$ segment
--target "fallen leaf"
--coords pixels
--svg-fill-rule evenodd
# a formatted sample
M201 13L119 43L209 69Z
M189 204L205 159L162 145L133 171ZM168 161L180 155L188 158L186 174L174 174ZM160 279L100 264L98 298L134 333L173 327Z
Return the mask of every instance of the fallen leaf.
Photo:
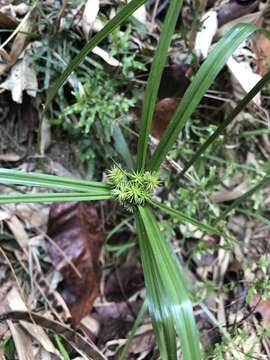
M0 84L0 89L7 90L11 91L13 101L18 103L22 103L23 95L23 91L26 91L27 94L35 98L37 92L38 86L36 74L34 70L28 66L24 59L19 61L16 65L13 66L10 73L8 77L4 82Z
M160 139L167 127L177 107L179 102L179 98L164 98L156 104L153 120L151 132L151 135L158 139Z
M9 219L6 220L6 222L8 226L13 234L14 237L20 246L23 250L27 248L28 247L29 239L29 238L24 228L24 226L20 220L19 221L18 217L11 215Z
M243 61L239 62L232 56L228 59L227 65L232 75L232 80L234 92L237 97L242 99L243 95L247 93L256 85L258 81L260 81L262 77L254 72L251 66L247 61ZM253 96L252 102L259 106L261 105L261 96L260 91L254 98ZM239 89L238 83L241 87Z
M56 355L59 359L59 354L50 340L48 336L45 332L40 326L23 321L20 321L21 326L27 331L29 335L33 337L42 345L45 350ZM15 311L28 311L28 310L18 291L14 286L10 291L7 296L7 302L10 309L10 310Z
M257 10L260 2L259 0L252 1L248 1L241 3L238 1L234 0L230 0L230 1L222 4L217 11L218 15L218 26L220 27L227 23L231 21L247 14L249 14Z
M144 24L146 24L147 20L147 13L146 8L144 3L143 5L138 8L132 15L139 21ZM130 1L132 0L128 0L128 4Z
M263 34L256 34L253 42L253 46L255 51L257 55L256 65L257 67L257 73L262 76L263 76L267 73L269 69L270 51L270 42L268 38ZM267 29L269 30L270 28L268 25Z
M0 46L1 54L2 56L2 50L4 50L4 46L11 40L14 35L12 34L16 34L10 50L9 54L7 54L7 63L1 64L0 69L0 76L7 71L15 64L25 48L29 40L28 33L31 33L33 29L33 24L35 23L36 13L36 9L34 8L28 12L24 18L8 39Z
M116 67L118 67L122 65L119 61L108 53L108 52L97 46L92 50L93 53L97 55L101 58L108 64L111 66Z
M269 327L270 325L270 298L269 298L265 300L261 299L261 298L259 294L256 294L252 300L251 299L250 306L253 308L254 314L259 314L262 320L263 324L267 327Z
M9 15L1 11L0 12L0 25L1 29L6 29L4 28L12 29L16 28L16 27L18 24L17 20L12 17Z
M85 5L85 6L82 18L82 28L86 39L90 38L89 37L89 34L97 17L99 10L99 0L88 0Z
M197 55L199 59L205 59L207 56L214 37L217 31L218 27L218 21L217 12L212 10L206 12L201 19L202 26L200 31L197 33L195 41L194 50Z
M101 273L99 263L99 259L100 253L105 237L103 226L98 216L95 208L86 203L56 203L51 206L49 215L47 235L56 243L57 247L48 242L48 252L56 269L62 274L64 280L60 291L70 310L72 317L74 326L78 325L81 319L91 311L94 301L99 295L99 289ZM70 264L72 262L77 270L77 272Z
M7 321L7 322L14 342L18 357L19 360L35 360L35 359L32 346L32 341L29 335L22 329L20 325L16 324L15 324L10 320Z
M78 332L73 330L67 326L57 321L52 320L47 317L36 314L29 311L13 311L0 314L0 322L2 321L11 319L16 321L21 320L26 321L31 323L34 321L38 325L51 331L55 334L55 333L61 335L65 339L72 344L72 346L88 355L90 359L101 360L106 360L105 356L101 353L94 343L89 340L87 340Z

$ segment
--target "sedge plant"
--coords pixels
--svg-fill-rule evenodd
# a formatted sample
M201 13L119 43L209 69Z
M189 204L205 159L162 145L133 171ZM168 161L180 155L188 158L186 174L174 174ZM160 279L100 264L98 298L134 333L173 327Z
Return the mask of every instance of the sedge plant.
M154 212L155 208L172 216L183 223L190 223L207 233L218 233L217 227L218 221L225 218L227 214L266 183L270 178L268 174L255 186L234 203L230 207L212 226L193 218L154 199L155 192L159 185L159 170L168 153L202 98L230 57L240 44L255 31L260 31L270 38L268 31L249 24L239 24L233 27L217 44L199 69L182 99L169 125L152 155L149 156L148 143L155 105L163 69L165 65L169 46L182 6L182 0L171 0L165 19L158 46L154 56L145 92L137 151L137 160L134 169L126 170L124 165L114 165L107 170L107 183L35 173L28 173L7 169L0 169L0 183L7 185L20 185L50 188L62 191L57 193L13 194L0 196L0 204L27 202L81 201L102 200L110 199L120 202L126 210L127 216L134 215L147 292L147 307L150 315L161 357L164 360L177 358L177 337L180 339L183 360L199 360L201 356L199 336L196 325L191 298L191 286L174 252L169 240L163 237ZM129 4L122 8L112 20L88 42L68 66L49 91L42 116L57 93L72 72L93 48L120 25L147 0L132 0ZM250 101L270 80L269 71L242 100L186 165L181 176L192 166L225 128Z

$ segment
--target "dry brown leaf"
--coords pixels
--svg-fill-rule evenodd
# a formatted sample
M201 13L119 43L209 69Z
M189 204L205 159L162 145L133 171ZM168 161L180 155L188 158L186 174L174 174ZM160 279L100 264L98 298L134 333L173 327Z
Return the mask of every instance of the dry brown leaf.
M33 24L35 23L36 11L34 7L24 18L17 28L14 32L18 32L17 33L13 42L12 45L10 53L8 55L8 61L7 63L0 66L0 75L1 75L10 69L17 61L22 52L25 48L29 40L29 36L27 34L32 32L33 28ZM4 45L7 43L5 41L5 43L1 45L0 49L3 50ZM11 38L13 35L12 33Z
M257 67L257 73L262 76L266 74L269 69L270 53L270 42L268 38L262 34L256 34L253 42L253 46L255 51L257 55L257 59L256 63ZM270 27L267 28L269 31Z
M90 359L101 360L106 360L105 356L101 353L94 343L89 340L87 340L78 332L73 330L67 326L57 321L51 320L47 317L36 314L31 312L17 311L5 312L7 313L0 314L0 322L11 319L16 321L23 320L21 321L34 322L40 326L60 335L65 339L72 344L72 346L89 356Z
M45 332L40 326L23 321L20 321L21 326L27 331L29 335L33 337L42 345L45 350L58 356L59 356L59 354L50 340L48 336ZM17 311L28 311L27 308L18 291L14 286L10 291L7 296L7 302L10 309L10 310Z
M265 300L261 299L260 295L258 294L256 294L252 300L251 299L250 306L255 308L253 310L256 315L256 313L260 315L264 326L269 328L270 324L270 298L269 298Z
M56 268L62 275L64 279L62 286L62 294L70 310L73 320L73 326L78 325L80 321L92 308L94 301L99 294L99 289L101 273L99 265L99 259L101 248L105 239L103 226L98 216L95 208L86 203L56 203L51 206L48 224L48 235L62 251L57 250L57 247L48 242L48 251L53 263ZM77 271L68 263L65 257L76 266ZM64 257L62 252L66 253Z
M1 11L0 12L0 28L3 29L7 28L10 29L15 29L18 24L17 20L15 19L9 15Z
M27 234L21 221L15 216L11 216L10 219L6 220L6 222L8 226L13 234L16 240L22 249L26 249L28 245L29 241L29 238Z
M156 104L153 120L151 132L151 135L155 137L156 138L160 139L162 135L166 129L177 107L179 102L179 98L164 98Z

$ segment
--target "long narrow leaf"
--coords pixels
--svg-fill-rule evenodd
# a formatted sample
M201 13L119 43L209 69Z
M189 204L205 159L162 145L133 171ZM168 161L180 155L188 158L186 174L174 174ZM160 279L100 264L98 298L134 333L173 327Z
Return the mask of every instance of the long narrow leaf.
M199 339L191 303L187 287L188 281L185 277L177 259L173 252L169 243L162 238L158 225L150 208L146 207L139 207L139 213L137 216L137 224L139 224L139 238L141 253L143 259L144 272L146 283L152 290L149 295L155 295L160 298L149 298L149 309L156 322L161 321L163 316L167 314L173 317L177 331L180 336L184 360L195 360L200 359L199 343ZM159 283L152 283L153 279L151 274L157 273L156 278L160 278ZM150 258L152 261L152 266L149 262Z
M149 76L145 93L144 105L143 106L138 145L138 157L137 170L141 171L144 167L146 158L149 134L151 127L154 110L161 78L163 69L166 63L167 53L180 11L182 7L183 0L171 0L161 32L159 43L154 57Z
M56 202L79 201L84 201L105 200L113 198L111 194L108 190L103 189L98 193L94 192L93 194L89 193L84 194L82 193L47 193L30 194L0 195L0 204L15 203L23 203L46 202Z
M153 326L160 352L161 359L165 360L176 359L177 350L176 349L176 339L172 315L169 309L168 302L165 296L166 292L162 283L162 279L159 274L158 267L155 256L148 239L144 224L138 213L135 217L136 221L136 227L138 235L145 281L147 292L147 303Z
M99 191L101 189L109 189L108 185L99 182L86 180L75 179L58 176L36 173L26 172L7 169L0 168L0 184L7 184L35 186L50 188L59 189L64 189L69 190L86 192L87 193L95 191Z
M213 82L217 75L240 44L250 35L255 31L259 29L257 26L249 24L237 24L222 38L211 52L197 73L179 105L171 121L159 143L147 167L151 170L157 170L176 140L180 132L201 100L207 90Z
M69 76L73 71L84 59L91 50L96 46L112 32L121 24L127 20L130 15L146 2L146 0L132 0L129 4L124 7L114 18L107 23L105 27L94 36L82 49L78 54L70 63L66 68L58 79L54 84L47 97L43 113L47 110L48 106L51 102L57 92L60 88L65 82Z
M253 187L252 188L237 199L229 206L227 208L218 218L216 221L216 224L221 220L225 218L229 213L238 207L241 203L245 201L249 198L256 192L261 188L267 184L269 181L270 183L270 176L268 175L267 175Z
M172 216L177 218L184 223L189 223L195 226L203 231L212 234L216 234L220 232L216 229L216 228L192 218L181 212L163 204L157 201L151 199L151 203L166 213Z
M226 128L235 118L248 104L253 98L270 80L270 70L252 89L239 103L230 113L226 119L221 123L215 131L197 151L184 167L180 174L181 177L197 160L206 150L218 137L219 135L223 133Z

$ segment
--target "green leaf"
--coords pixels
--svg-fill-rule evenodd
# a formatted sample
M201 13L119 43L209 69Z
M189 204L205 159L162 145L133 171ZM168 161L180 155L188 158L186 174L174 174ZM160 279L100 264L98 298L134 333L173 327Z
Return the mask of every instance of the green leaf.
M56 202L79 201L84 201L105 200L113 198L110 191L105 189L100 189L99 193L93 192L93 194L89 193L48 193L28 194L24 194L0 195L0 204L15 203L22 203L45 202Z
M218 234L219 232L216 228L192 218L179 211L172 208L152 199L150 202L152 204L160 209L166 213L172 216L177 218L184 223L189 223L195 226L203 231L207 233L214 234Z
M157 170L165 158L181 131L201 100L207 90L213 82L220 71L233 53L242 42L258 28L257 26L249 24L237 24L222 38L211 52L195 76L178 106L176 111L148 164L147 168L151 170Z
M99 190L108 190L109 186L105 184L99 182L86 180L75 179L58 176L36 173L26 172L14 170L0 168L0 183L3 184L10 185L8 184L21 185L36 186L48 188L59 189L63 189L76 191L80 191L88 193L99 192Z
M140 248L148 297L148 305L154 328L159 345L162 359L176 359L176 354L174 346L175 336L173 328L174 323L178 334L181 340L182 351L184 360L195 360L200 359L199 338L193 313L192 304L189 298L188 282L170 245L161 235L157 222L150 208L146 207L139 207L139 211L136 215L136 224L138 231Z
M171 0L166 16L163 28L162 28L158 47L155 53L149 76L144 98L145 98L143 106L138 145L138 157L137 170L140 171L144 168L146 159L149 135L151 127L155 105L163 69L166 62L168 50L171 40L182 6L183 0Z
M219 135L223 133L226 128L235 118L248 104L253 98L270 80L270 70L252 89L239 103L230 113L226 119L221 123L215 131L197 151L184 167L180 174L181 177L198 159L206 150L218 137Z
M145 301L142 306L133 325L131 330L128 336L127 341L120 355L119 360L123 360L127 359L129 349L135 336L135 334L143 319L147 309L147 305L146 301Z
M84 59L91 50L96 46L112 32L121 24L126 21L131 14L137 10L140 6L146 2L146 0L133 0L121 10L119 12L116 16L105 25L103 29L96 34L82 49L78 54L70 63L66 68L58 79L53 85L51 89L48 94L43 112L44 113L53 99L55 95L60 88L65 82L69 76L74 70Z
M134 168L134 162L127 143L123 134L119 126L115 124L114 123L112 134L112 136L114 140L114 146L119 155L120 155L125 162L129 170L130 169Z
M176 359L176 337L172 315L169 310L168 306L168 302L165 296L165 292L159 272L157 263L152 249L149 243L143 222L140 216L136 215L135 217L136 221L136 226L138 235L143 268L145 281L147 292L147 303L153 326L160 352L161 359L165 360Z
M241 204L249 198L256 192L261 188L264 186L269 182L270 182L270 177L269 175L265 175L261 181L260 181L253 187L252 188L237 199L229 206L226 209L218 218L216 221L216 224L221 220L225 219L228 214L235 209Z

